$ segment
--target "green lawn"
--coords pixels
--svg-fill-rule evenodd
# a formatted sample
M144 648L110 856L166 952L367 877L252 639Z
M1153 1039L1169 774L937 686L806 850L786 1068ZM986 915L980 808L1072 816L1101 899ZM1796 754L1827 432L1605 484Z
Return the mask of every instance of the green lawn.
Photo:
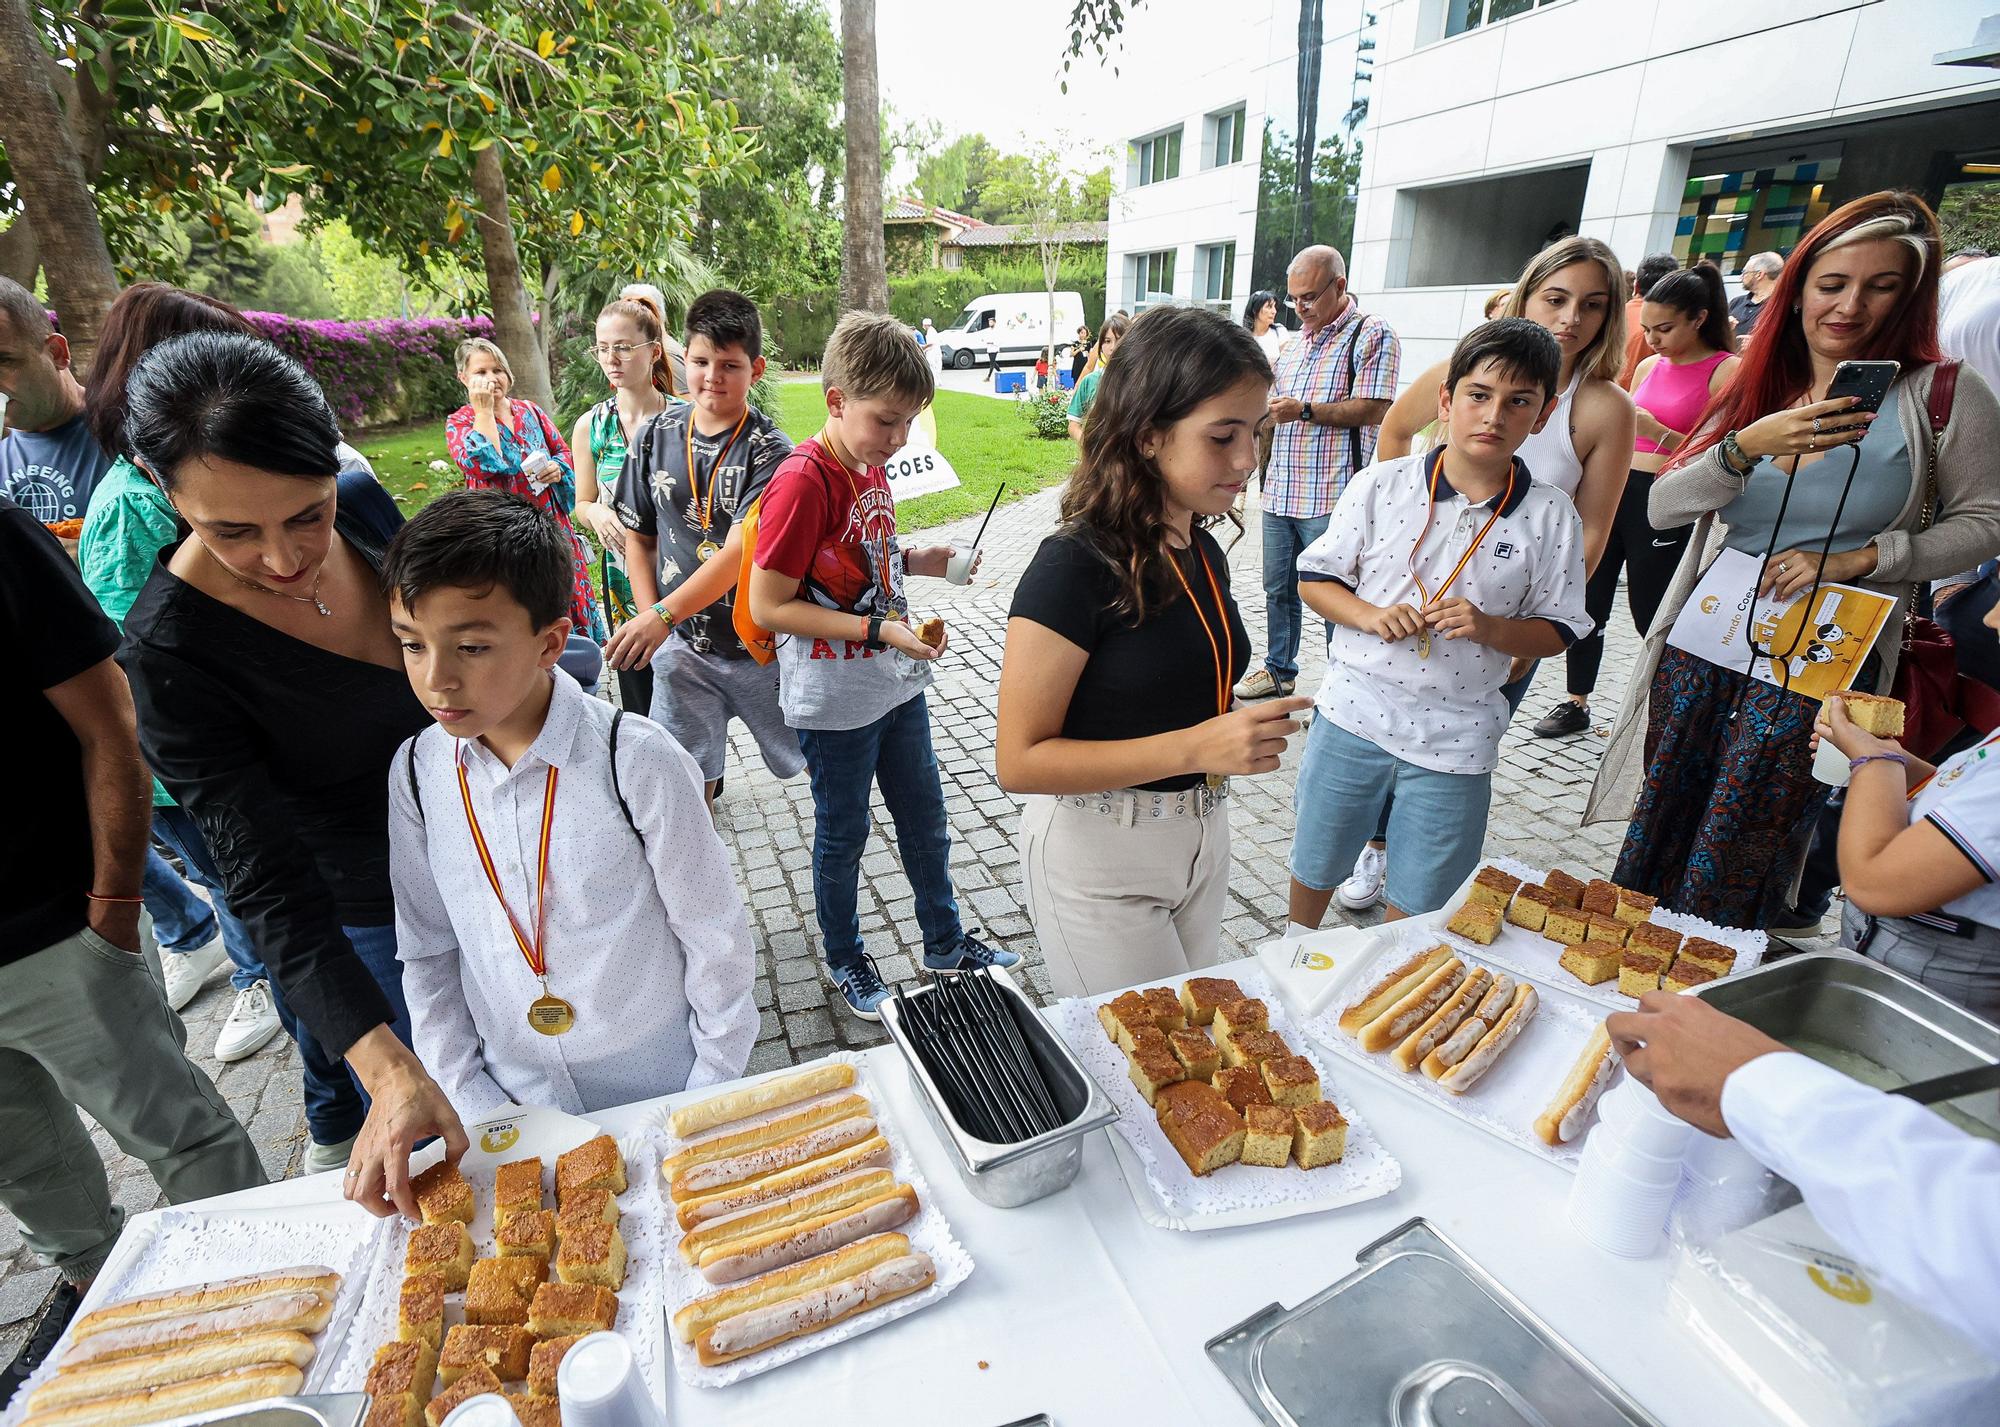
M899 506L898 527L906 532L939 525L984 512L1000 482L1006 482L1006 502L1065 479L1073 466L1074 448L1070 441L1037 439L1013 405L983 396L948 391L938 393L935 406L940 451L954 464L962 483L958 488L918 497ZM369 458L383 482L409 515L458 482L456 473L431 471L429 462L446 459L443 418L421 423L359 432L348 439ZM780 383L775 414L782 428L796 441L817 433L824 420L824 404L818 383Z

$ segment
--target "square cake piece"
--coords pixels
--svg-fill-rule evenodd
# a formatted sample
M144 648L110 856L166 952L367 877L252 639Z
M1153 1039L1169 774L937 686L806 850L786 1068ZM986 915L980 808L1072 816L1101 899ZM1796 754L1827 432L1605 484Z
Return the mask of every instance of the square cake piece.
M1734 968L1736 954L1733 949L1703 938L1690 937L1679 947L1676 963L1683 960L1703 967L1718 977L1728 975Z
M1204 1081L1211 1080L1219 1065L1219 1053L1213 1041L1201 1029L1190 1027L1170 1033L1169 1039L1173 1052L1185 1071L1185 1078Z
M557 1191L559 1200L575 1189L603 1188L621 1195L627 1188L626 1166L615 1141L610 1135L600 1135L558 1156L556 1170Z
M470 1223L474 1216L473 1190L455 1165L440 1161L411 1180L411 1191L416 1195L423 1221L427 1225L449 1222Z
M546 1283L535 1291L527 1326L540 1339L570 1337L614 1329L619 1309L617 1294L597 1283Z
M1560 868L1552 868L1547 872L1542 885L1555 896L1556 904L1573 908L1580 908L1587 887L1585 883Z
M1237 1034L1224 1034L1219 1042L1222 1063L1227 1066L1261 1066L1266 1060L1292 1055L1292 1049L1282 1036L1269 1030L1247 1030Z
M1320 1099L1320 1082L1318 1073L1312 1062L1304 1056L1291 1055L1265 1061L1261 1068L1267 1086L1276 1105L1290 1107L1311 1103Z
M412 1277L426 1273L439 1275L448 1291L464 1290L474 1256L473 1246L464 1224L456 1220L442 1223L421 1225L411 1231L406 1248L406 1275Z
M1619 890L1615 884L1600 878L1592 878L1582 894L1580 906L1584 912L1615 919Z
M1152 1016L1154 1025L1164 1033L1183 1028L1187 1025L1186 1015L1176 991L1169 987L1150 987L1141 993Z
M1158 1046L1142 1042L1128 1058L1129 1075L1149 1106L1155 1104L1159 1091L1169 1085L1188 1078L1181 1062L1166 1045Z
M1661 977L1668 963L1658 954L1642 948L1628 947L1621 958L1618 979L1618 989L1624 995L1639 997L1660 987Z
M1251 1105L1245 1113L1246 1132L1239 1158L1242 1164L1281 1168L1289 1162L1292 1146L1294 1124L1291 1110L1273 1105Z
M555 1261L556 1275L564 1283L598 1284L615 1291L623 1287L626 1261L626 1247L617 1226L605 1224L580 1224L563 1234Z
M1510 900L1521 884L1520 879L1489 865L1481 867L1475 875L1468 892L1468 903L1491 906L1504 912Z
M1586 941L1594 945L1601 944L1622 949L1626 945L1630 929L1628 925L1620 921L1616 917L1593 912L1589 914Z
M1455 912L1447 923L1446 930L1481 945L1490 945L1498 936L1502 923L1502 912L1497 906L1469 901Z
M1548 912L1558 904L1554 894L1545 887L1537 884L1524 884L1516 893L1505 914L1505 921L1531 931L1543 932Z
M1647 922L1658 902L1653 896L1618 887L1615 917L1626 924L1635 926Z
M1217 1036L1234 1035L1253 1030L1267 1030L1269 1026L1268 1009L1263 1001L1252 998L1224 1004L1216 1008L1213 1022Z
M556 1234L559 1242L577 1225L593 1223L616 1225L620 1219L620 1210L610 1191L603 1189L586 1189L575 1191L565 1197L556 1216Z
M522 1210L500 1223L495 1235L497 1251L501 1257L526 1257L545 1261L554 1252L556 1214L547 1210Z
M1579 945L1588 939L1589 915L1569 906L1551 906L1546 915L1543 930L1543 936L1568 946Z
M1218 1070L1213 1078L1214 1088L1225 1097L1233 1109L1242 1114L1253 1104L1271 1105L1275 1103L1258 1067L1254 1065L1242 1065Z
M1300 1169L1312 1169L1342 1160L1348 1123L1334 1105L1326 1101L1319 1101L1312 1104L1298 1107L1292 1111L1295 1127L1292 1151Z
M543 1207L543 1162L537 1157L504 1163L495 1171L495 1222L502 1222L516 1213L540 1211Z
M362 1421L362 1427L424 1427L424 1400L411 1393L397 1394L373 1393L367 1417Z
M1684 992L1717 979L1716 973L1707 966L1690 960L1684 953L1677 957L1671 967L1663 976L1662 989L1678 992Z
M1904 702L1893 697L1853 691L1843 691L1834 696L1840 699L1849 718L1862 730L1878 738L1899 739L1904 736L1906 711Z
M1645 950L1661 957L1668 964L1681 947L1682 939L1681 934L1657 923L1647 921L1632 927L1628 939L1628 947Z
M1559 959L1560 966L1587 984L1599 984L1618 975L1623 952L1619 947L1597 942L1568 945Z
M531 1351L529 1375L527 1380L531 1394L544 1398L553 1399L557 1397L557 1372L562 1358L572 1346L581 1340L581 1334L557 1337L544 1337Z
M434 1271L406 1278L399 1293L398 1322L398 1340L424 1342L436 1353L442 1339L444 1302L446 1290L443 1277Z
M379 1397L406 1394L414 1396L418 1407L430 1399L437 1370L436 1352L430 1345L419 1341L398 1341L382 1343L377 1349L365 1382L364 1390Z
M1194 977L1182 984L1180 998L1189 1026L1207 1026L1211 1024L1218 1006L1246 999L1238 982L1224 978Z
M433 1427L440 1427L453 1410L463 1402L480 1395L501 1393L503 1384L493 1371L482 1365L476 1365L460 1372L451 1385L431 1401L425 1410L426 1421Z
M1097 1012L1098 1019L1109 1040L1130 1054L1132 1035L1140 1026L1154 1026L1153 1012L1139 991L1127 991L1110 1000L1099 1005Z
M508 1393L503 1396L522 1427L562 1427L562 1418L559 1404L553 1396L539 1396Z
M527 1322L529 1304L536 1288L547 1279L548 1266L545 1260L520 1256L476 1260L471 1267L464 1302L465 1321L477 1325L519 1325Z
M1246 1133L1245 1122L1214 1089L1199 1082L1184 1081L1164 1089L1154 1109L1163 1132L1192 1174L1199 1177L1239 1160Z
M462 1324L448 1330L439 1359L439 1370L445 1387L451 1387L470 1372L483 1368L504 1382L525 1380L534 1337L524 1325L478 1325Z

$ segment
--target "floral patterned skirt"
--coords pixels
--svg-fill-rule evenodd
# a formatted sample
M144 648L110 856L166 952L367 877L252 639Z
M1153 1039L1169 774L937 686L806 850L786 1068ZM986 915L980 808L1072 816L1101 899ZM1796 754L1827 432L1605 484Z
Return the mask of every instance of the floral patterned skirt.
M1764 928L1783 913L1830 789L1811 775L1810 735L1820 706L1814 701L1668 646L1651 685L1645 776L1613 878L1618 884L1656 896L1664 907L1732 928Z

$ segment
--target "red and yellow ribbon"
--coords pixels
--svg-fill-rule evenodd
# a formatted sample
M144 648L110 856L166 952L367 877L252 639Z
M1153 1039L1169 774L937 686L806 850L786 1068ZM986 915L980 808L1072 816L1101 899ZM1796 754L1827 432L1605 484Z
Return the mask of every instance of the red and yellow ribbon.
M1228 713L1230 698L1230 670L1233 665L1233 634L1214 570L1200 550L1191 540L1189 548L1207 576L1222 628L1222 637L1219 641L1177 560L1169 553L1169 563L1195 611L1208 638L1215 663L1218 716Z
M461 747L457 763L457 776L469 829L483 870L495 896L507 917L515 940L532 973L546 985L546 955L544 941L546 902L546 882L549 866L558 771L553 765L549 767L546 779L535 890L536 904L534 938L530 940L505 897L495 863L474 810Z

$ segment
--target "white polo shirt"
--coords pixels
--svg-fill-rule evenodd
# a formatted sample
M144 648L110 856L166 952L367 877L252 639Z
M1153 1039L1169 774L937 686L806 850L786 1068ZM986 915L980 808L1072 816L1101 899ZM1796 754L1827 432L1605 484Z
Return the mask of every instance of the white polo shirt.
M1910 799L1911 821L1927 820L1945 835L1983 876L1985 884L1941 908L1944 912L1971 920L1988 927L2000 927L2000 733L1940 764L1937 774Z
M1522 464L1511 501L1502 494L1475 505L1453 490L1432 453L1382 461L1363 470L1346 486L1325 533L1298 558L1300 580L1337 580L1370 604L1423 606L1416 574L1434 598L1499 504L1498 518L1450 590L1492 616L1548 619L1570 643L1593 627L1584 609L1585 576L1580 522L1570 499L1555 487L1533 481ZM1511 656L1468 639L1446 639L1433 631L1425 658L1415 637L1396 641L1336 625L1317 709L1339 727L1408 762L1447 773L1490 773L1510 713L1502 694ZM1436 487L1428 532L1424 534L1427 509L1427 463Z

